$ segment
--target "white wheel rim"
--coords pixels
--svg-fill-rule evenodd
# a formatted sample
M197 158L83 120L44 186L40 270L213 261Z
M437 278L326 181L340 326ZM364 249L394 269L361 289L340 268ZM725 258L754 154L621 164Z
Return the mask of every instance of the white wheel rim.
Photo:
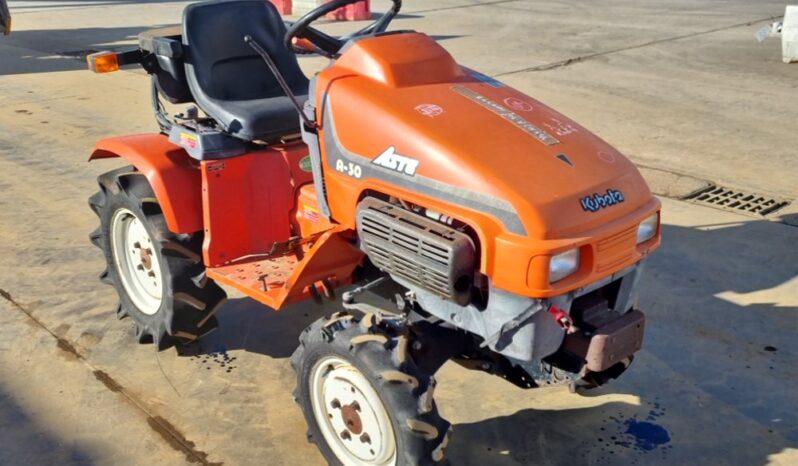
M154 315L160 309L162 298L162 272L158 257L153 247L153 242L144 225L139 218L128 209L120 209L115 212L111 222L110 233L113 258L122 284L125 290L135 306L143 313L149 315Z
M347 466L392 466L396 464L396 442L389 416L382 401L374 388L360 371L350 363L337 356L328 356L317 362L311 373L311 403L316 421L326 442L340 461Z

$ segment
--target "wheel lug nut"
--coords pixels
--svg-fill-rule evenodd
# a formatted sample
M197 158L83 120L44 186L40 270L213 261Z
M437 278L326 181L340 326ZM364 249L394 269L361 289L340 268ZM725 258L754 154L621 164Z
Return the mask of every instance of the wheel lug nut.
M345 440L351 440L351 434L346 430L345 430L340 433L340 437Z
M366 443L371 444L371 440L368 434L366 433L365 433L360 436L360 440L362 443Z
M356 411L360 412L361 410L361 409L357 401L353 401L351 404L351 407Z
M341 404L339 400L337 399L333 399L331 402L331 407L334 409L339 409L341 408Z

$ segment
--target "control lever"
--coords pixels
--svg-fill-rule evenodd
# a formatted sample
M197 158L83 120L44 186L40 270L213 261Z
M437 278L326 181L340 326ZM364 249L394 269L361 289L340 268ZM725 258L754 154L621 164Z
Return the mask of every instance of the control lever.
M244 36L244 42L255 50L265 62L274 75L280 86L288 97L289 97L307 127L315 130L318 126L316 122L309 119L305 113L302 107L290 88L274 62L267 52L249 35Z

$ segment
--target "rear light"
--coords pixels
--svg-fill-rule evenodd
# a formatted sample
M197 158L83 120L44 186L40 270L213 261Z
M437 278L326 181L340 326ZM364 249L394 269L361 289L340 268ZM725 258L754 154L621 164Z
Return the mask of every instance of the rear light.
M118 54L115 52L105 51L107 52L100 52L88 55L86 58L89 69L96 73L105 73L117 71L119 70L119 63Z

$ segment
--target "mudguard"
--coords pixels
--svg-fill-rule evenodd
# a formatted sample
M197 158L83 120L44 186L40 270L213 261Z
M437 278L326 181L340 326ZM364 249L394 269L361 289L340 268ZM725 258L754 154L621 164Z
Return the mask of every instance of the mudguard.
M181 147L169 142L168 137L162 134L141 134L101 139L97 144L88 161L100 159L120 157L128 161L146 176L162 209L168 228L175 233L191 233L203 229L202 190L201 170L198 163L191 158Z

